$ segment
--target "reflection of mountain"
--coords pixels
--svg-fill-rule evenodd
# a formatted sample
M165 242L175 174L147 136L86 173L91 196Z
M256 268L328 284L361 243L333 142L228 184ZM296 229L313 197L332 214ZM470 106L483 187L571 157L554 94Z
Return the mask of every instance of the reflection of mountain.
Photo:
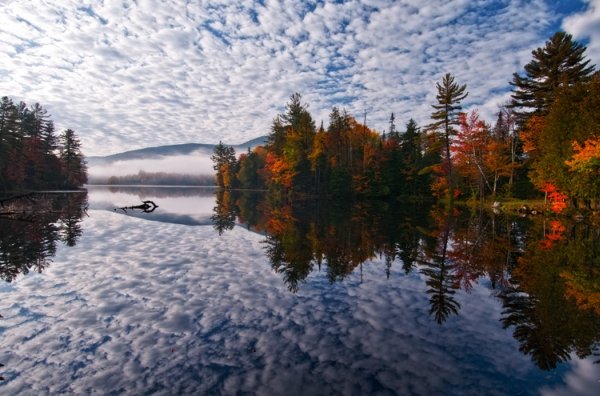
M75 246L82 233L80 224L81 219L87 208L87 193L83 192L76 193L37 194L32 201L24 200L12 203L0 213L0 278L11 283L20 273L27 274L31 269L40 272L48 266L56 252L59 240L69 247Z
M154 187L120 186L111 187L101 186L87 186L90 193L90 209L96 209L105 210L146 220L193 226L204 226L213 224L211 218L214 199L215 189L208 187ZM143 200L153 200L159 207L151 213L145 213L139 210L132 209L121 210L117 208L139 205Z

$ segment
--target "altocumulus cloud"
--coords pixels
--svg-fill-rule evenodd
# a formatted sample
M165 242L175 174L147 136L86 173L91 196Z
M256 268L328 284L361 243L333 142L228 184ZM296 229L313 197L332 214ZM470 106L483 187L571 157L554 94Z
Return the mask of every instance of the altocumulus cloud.
M107 0L103 1L10 1L0 7L0 93L31 103L37 100L48 108L60 128L70 127L79 132L87 155L101 155L147 146L193 142L215 143L220 140L233 145L267 133L271 119L281 111L291 92L302 93L317 121L326 120L332 105L344 106L359 118L367 110L369 126L385 129L392 110L403 124L412 116L421 124L427 124L435 94L435 84L446 71L456 74L458 81L468 83L470 94L465 107L479 107L488 120L508 95L508 80L530 59L530 51L543 43L571 11L554 9L554 2L515 0L450 0L438 3L422 0L386 1L309 2L287 1L204 2ZM582 36L591 35L586 28L597 23L598 5L577 2L579 13L563 25ZM593 54L598 57L597 42L592 40Z

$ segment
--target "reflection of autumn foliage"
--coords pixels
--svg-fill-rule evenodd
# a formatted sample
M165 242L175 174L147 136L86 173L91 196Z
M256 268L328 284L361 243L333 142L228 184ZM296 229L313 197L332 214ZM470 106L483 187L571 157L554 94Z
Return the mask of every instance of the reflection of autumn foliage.
M570 225L560 222L552 222L548 228L542 220L533 224L529 236L540 235L544 238L540 241L531 241L526 245L516 267L512 272L512 285L502 291L500 296L504 306L502 321L505 327L513 327L513 335L521 343L520 350L529 355L541 369L554 369L558 363L570 360L570 354L574 352L582 358L590 355L600 347L600 316L596 310L598 294L600 245L597 231L583 224L574 224ZM551 244L546 244L549 235L553 240Z
M294 218L292 214L292 208L289 203L279 208L273 208L270 212L265 228L264 228L267 233L274 235L280 235L284 233L288 228L293 226L296 220Z
M236 212L237 208L234 201L234 198L231 191L227 190L220 190L216 192L217 196L217 206L213 210L213 214L211 218L213 222L213 226L220 236L225 230L230 230L235 226Z
M597 269L593 272L595 276L591 276L587 273L575 273L567 271L562 272L561 276L565 281L565 297L574 299L578 307L582 309L595 311L596 314L600 316L600 269Z
M232 200L220 198L216 201L222 208L215 208L215 213L222 213L225 217L239 213L239 221L252 230L267 234L265 242L265 250L274 270L282 275L290 290L297 291L299 286L315 266L321 267L324 263L327 277L331 282L339 281L351 274L356 268L380 255L385 255L386 261L385 273L389 276L391 263L398 257L403 258L403 267L407 272L412 269L418 255L419 233L408 219L406 213L396 206L362 203L346 206L339 206L327 201L297 201L292 204L285 199L282 203L258 193L246 193ZM416 217L422 221L428 220L425 215ZM234 201L238 207L234 209L228 205Z
M511 228L513 223L509 217L501 217L495 218L487 216L482 212L471 216L464 222L458 225L454 235L452 248L448 255L454 262L456 266L456 277L457 285L469 292L478 280L486 277L490 279L493 288L507 286L509 277L509 266L516 252L516 243Z
M561 362L568 361L573 352L583 357L593 354L600 343L600 316L597 312L600 246L598 230L570 224L565 220L548 222L541 218L516 218L508 216L492 216L486 212L462 213L455 208L452 214L438 209L425 213L417 207L364 202L346 206L338 206L328 201L295 201L292 205L266 199L260 194L235 198L236 207L233 211L239 213L247 228L266 233L263 247L272 269L279 274L290 291L296 292L314 270L323 271L330 282L342 281L379 256L385 266L381 271L382 276L390 277L398 259L405 273L418 270L424 278L432 319L441 324L459 312L460 308L456 294L462 289L468 292L483 280L488 280L503 305L502 324L511 330L522 352L529 355L541 369L551 369ZM541 249L547 239L553 242L545 249Z
M540 248L546 250L551 249L556 242L565 239L564 235L566 228L560 220L552 220L549 225L549 229L544 234L544 238L540 242Z

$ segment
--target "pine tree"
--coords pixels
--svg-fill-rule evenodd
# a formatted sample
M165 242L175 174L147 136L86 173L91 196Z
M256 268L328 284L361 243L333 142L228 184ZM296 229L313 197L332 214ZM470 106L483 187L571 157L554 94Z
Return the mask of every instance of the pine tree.
M514 72L511 84L514 88L511 107L522 110L518 112L519 121L522 125L530 114L545 115L548 111L556 96L558 88L573 85L577 83L589 80L594 70L595 65L589 65L590 61L585 59L585 46L573 40L571 35L564 32L557 32L546 42L544 47L532 51L533 59L524 67L525 77Z
M431 116L434 122L427 127L431 130L442 130L445 149L445 157L447 172L447 177L450 199L453 199L454 191L452 168L450 153L450 139L454 132L453 125L458 125L458 114L462 108L460 102L467 97L466 84L462 85L458 85L454 80L454 78L450 73L446 73L441 83L436 83L437 93L436 98L438 103L431 106L435 109Z

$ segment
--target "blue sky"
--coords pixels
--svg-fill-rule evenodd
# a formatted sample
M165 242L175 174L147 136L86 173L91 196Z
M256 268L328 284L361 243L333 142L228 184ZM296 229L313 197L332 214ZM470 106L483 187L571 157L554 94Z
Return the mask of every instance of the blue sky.
M391 111L395 113L402 126L412 117L421 125L427 124L435 96L435 84L446 71L454 74L459 83L467 83L469 94L464 108L477 108L490 123L498 105L508 100L510 77L531 59L531 51L542 45L555 30L564 29L588 45L588 57L596 64L600 64L600 0L451 0L435 2L426 0L322 2L279 1L173 1L141 0L67 1L9 0L0 6L0 94L30 103L39 102L48 109L59 128L71 127L78 132L86 155L101 155L150 146L195 142L236 144L268 133L272 118L282 110L291 93L301 92L317 122L326 121L332 105L342 106L361 119L366 110L368 125L380 131L386 128Z

